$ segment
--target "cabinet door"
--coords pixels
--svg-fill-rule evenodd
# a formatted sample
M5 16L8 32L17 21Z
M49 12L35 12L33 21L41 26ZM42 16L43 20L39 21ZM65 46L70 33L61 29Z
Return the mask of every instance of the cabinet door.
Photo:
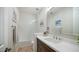
M49 47L44 43L38 39L37 40L37 52L55 52L55 50L54 50Z

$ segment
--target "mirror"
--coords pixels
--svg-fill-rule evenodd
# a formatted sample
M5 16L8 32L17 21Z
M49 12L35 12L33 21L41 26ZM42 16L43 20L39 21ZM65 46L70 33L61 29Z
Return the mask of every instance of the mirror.
M74 15L73 20L73 33L74 35L78 35L79 37L79 7L75 7L74 9L73 7L73 17Z
M79 26L78 28L79 22L78 24L79 20L79 8L73 7L55 7L57 8L54 7L51 9L50 10L47 14L47 26L49 26L50 30L50 32L56 33L57 31L64 34L75 35L79 35Z

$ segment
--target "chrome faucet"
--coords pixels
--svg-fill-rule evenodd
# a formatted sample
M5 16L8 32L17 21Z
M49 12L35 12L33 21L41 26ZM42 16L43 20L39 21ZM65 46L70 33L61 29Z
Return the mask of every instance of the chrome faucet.
M62 39L58 36L55 36L54 34L53 38L57 40L61 40Z

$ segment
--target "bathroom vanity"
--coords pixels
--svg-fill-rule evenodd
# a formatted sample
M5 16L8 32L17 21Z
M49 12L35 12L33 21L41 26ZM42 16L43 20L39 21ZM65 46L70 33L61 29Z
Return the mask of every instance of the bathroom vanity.
M57 36L58 39L53 38L53 34L52 37L50 35L46 36L41 35L43 34L37 33L36 32L37 45L37 52L79 52L79 43L77 43L72 39L67 38L63 37ZM60 37L60 41L59 39Z

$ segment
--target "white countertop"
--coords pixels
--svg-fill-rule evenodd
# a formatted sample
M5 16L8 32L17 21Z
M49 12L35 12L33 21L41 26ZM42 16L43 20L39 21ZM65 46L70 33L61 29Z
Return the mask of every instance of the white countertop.
M39 33L37 33L35 34L37 38L46 44L51 48L55 50L55 51L64 52L78 52L79 50L79 44L76 44L72 42L66 40L62 40L59 42L52 42L47 40L42 37L44 36L40 36Z

